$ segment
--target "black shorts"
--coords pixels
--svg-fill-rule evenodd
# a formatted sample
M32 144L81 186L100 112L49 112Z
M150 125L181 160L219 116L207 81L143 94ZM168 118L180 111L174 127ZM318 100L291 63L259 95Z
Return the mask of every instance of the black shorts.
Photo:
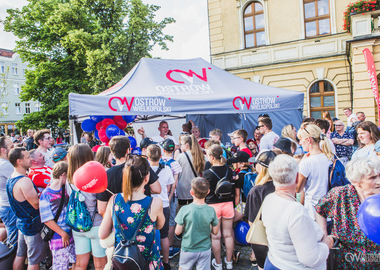
M163 239L168 237L169 226L170 212L170 208L168 207L164 208L163 209L163 213L165 218L165 222L163 227L160 230L160 238Z
M184 200L178 199L178 204L181 206L187 205L193 202L193 199L186 199Z

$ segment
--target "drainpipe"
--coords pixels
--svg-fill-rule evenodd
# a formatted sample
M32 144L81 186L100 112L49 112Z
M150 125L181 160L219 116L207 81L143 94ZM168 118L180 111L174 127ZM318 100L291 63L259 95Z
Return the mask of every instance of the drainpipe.
M350 57L351 44L350 43L346 43L346 53L347 59L349 66L349 70L350 88L350 92L351 110L353 110L353 84L352 67L352 63Z

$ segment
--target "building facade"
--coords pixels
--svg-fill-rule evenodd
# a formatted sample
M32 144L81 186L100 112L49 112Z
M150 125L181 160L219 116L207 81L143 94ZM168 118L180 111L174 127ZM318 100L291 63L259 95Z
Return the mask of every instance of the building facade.
M304 115L319 118L322 111L329 111L331 116L346 120L343 109L347 107L352 108L354 113L361 111L365 112L368 120L377 122L377 109L369 80L362 50L367 47L373 52L377 70L380 70L380 38L378 41L377 11L368 12L350 16L352 21L352 29L350 33L343 29L344 13L350 1L342 0L208 0L208 6L211 60L213 64L245 79L276 87L303 92L305 96L304 105ZM359 23L355 29L355 20Z
M25 81L25 71L27 68L27 64L22 62L19 55L9 50L0 49L0 133L9 134L15 132L17 129L15 123L23 118L25 114L28 114L32 112L39 111L40 105L38 101L21 102L20 99L21 88Z

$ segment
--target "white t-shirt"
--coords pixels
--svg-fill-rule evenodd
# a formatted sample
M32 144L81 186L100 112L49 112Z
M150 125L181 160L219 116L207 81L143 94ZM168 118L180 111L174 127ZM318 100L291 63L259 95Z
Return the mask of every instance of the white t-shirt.
M311 219L306 209L299 203L295 201L286 200L275 193L272 193L265 197L262 207L262 220L265 227L269 246L268 258L273 265L280 269L326 269L326 260L329 254L329 250L327 245L321 242L323 235L322 231L318 224Z
M51 168L53 167L55 163L53 162L52 157L52 152L54 152L49 150L45 153L41 151L40 151L44 156L45 161L45 165Z
M352 126L353 122L354 122L358 121L357 116L355 114L351 114L347 119L347 126L350 127Z
M299 173L307 178L305 185L305 202L304 206L308 211L311 218L315 221L315 211L314 207L323 196L327 194L328 188L328 175L329 165L333 163L323 154L313 155L302 159L299 165Z
M6 191L6 183L8 179L12 174L14 170L14 168L11 163L7 160L2 158L0 158L0 206L8 207L10 206L8 198L8 195Z
M270 150L274 149L273 145L276 143L279 138L279 137L275 132L271 131L265 135L261 138L259 148L260 152L264 150Z
M353 154L351 160L358 158L367 157L377 157L377 155L375 151L374 150L374 144L372 144L367 146L366 146L362 148L357 149Z
M175 145L178 145L178 143L173 136L167 135L166 138L164 138L160 136L155 136L151 138L153 141L159 143L165 140L166 139L170 139L174 141Z
M162 199L163 203L163 208L165 208L169 207L168 189L167 187L168 185L172 185L174 182L174 178L171 170L169 166L165 166L158 174L159 179L158 180L161 186L161 193L159 194L152 194L151 197L158 197ZM158 170L159 166L151 166L152 170L155 172Z

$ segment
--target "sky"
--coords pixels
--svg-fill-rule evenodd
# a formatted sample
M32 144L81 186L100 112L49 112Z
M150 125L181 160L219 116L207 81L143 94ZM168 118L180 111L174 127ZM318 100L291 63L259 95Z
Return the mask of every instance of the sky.
M156 19L161 20L165 17L171 17L175 19L177 23L169 24L164 30L164 34L174 35L174 42L167 42L169 50L165 52L156 46L151 53L153 57L159 57L165 59L187 59L201 57L208 61L210 60L209 37L207 10L207 0L141 0L145 3L161 6L161 8L157 13ZM7 15L6 10L9 9L20 8L28 3L26 0L0 0L0 20L4 20ZM15 46L16 37L11 33L5 32L2 24L0 24L0 48L13 50Z

